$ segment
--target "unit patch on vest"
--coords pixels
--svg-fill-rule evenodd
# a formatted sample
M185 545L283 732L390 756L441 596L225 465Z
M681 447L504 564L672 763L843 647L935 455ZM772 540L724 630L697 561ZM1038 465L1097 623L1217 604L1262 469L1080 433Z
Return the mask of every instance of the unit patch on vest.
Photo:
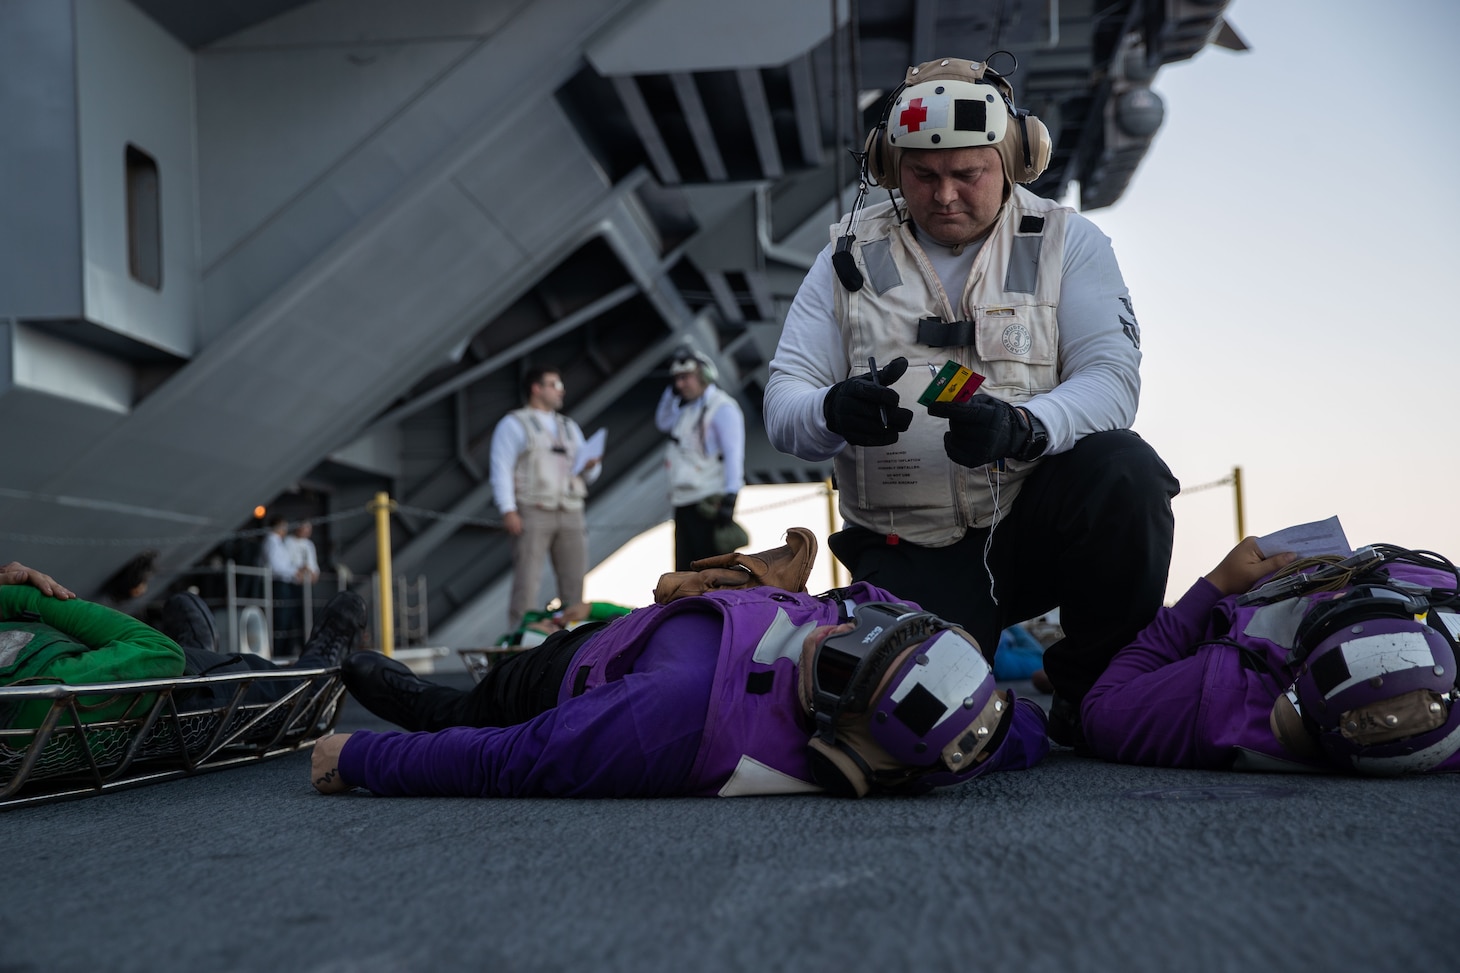
M1023 323L1014 323L1007 326L1002 333L1002 343L1006 350L1017 356L1027 355L1032 345L1032 339L1029 329Z

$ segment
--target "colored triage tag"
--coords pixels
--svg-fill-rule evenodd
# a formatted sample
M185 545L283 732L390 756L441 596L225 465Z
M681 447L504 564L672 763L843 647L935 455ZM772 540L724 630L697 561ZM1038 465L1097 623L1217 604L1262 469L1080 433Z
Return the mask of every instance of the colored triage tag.
M918 402L926 406L938 402L948 402L963 403L972 397L984 380L983 376L953 360L948 360L918 398Z

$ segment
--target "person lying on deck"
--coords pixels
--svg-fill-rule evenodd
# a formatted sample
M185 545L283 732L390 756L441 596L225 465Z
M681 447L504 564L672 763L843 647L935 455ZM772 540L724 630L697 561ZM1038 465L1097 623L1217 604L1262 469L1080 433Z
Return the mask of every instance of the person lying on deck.
M1247 537L1115 657L1084 699L1081 716L1088 745L1095 755L1113 761L1154 766L1219 769L1324 771L1379 775L1460 770L1460 716L1456 639L1460 632L1460 572L1440 555L1382 544L1361 549L1354 556L1296 560L1292 554L1264 555L1256 538Z
M194 592L180 592L165 603L159 629L107 606L86 601L40 572L13 561L0 570L0 686L69 684L77 685L239 672L332 667L354 648L365 623L364 602L352 592L341 592L329 602L300 657L287 667L252 654L219 654L215 624L210 610ZM79 697L78 710L84 722L100 722L144 714L154 697L143 695ZM0 707L0 728L35 728L52 708L49 698L10 702ZM246 702L273 702L291 687L284 680L262 680L248 687ZM186 702L201 705L226 704L234 688L219 686L190 690Z
M376 653L358 652L341 665L347 690L371 712L412 732L357 732L326 737L315 744L311 771L313 786L326 795L361 786L378 795L625 797L829 792L837 795L914 794L998 771L1031 768L1049 751L1043 710L997 686L990 665L969 633L864 581L817 597L803 592L810 556L795 544L815 543L809 531L794 527L787 547L759 555L725 555L726 564L662 577L655 604L607 621L553 634L540 645L491 668L469 692L426 682L399 663ZM730 587L754 575L760 587ZM777 569L794 560L806 571Z

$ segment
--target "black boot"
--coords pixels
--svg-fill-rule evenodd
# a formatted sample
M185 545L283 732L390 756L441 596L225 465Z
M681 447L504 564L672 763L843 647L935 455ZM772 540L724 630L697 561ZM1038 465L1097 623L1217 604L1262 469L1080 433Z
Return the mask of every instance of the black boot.
M1048 713L1047 735L1056 744L1073 748L1078 756L1091 756L1091 752L1083 734L1078 706L1057 693L1052 696Z
M362 598L353 592L343 591L335 595L326 606L295 665L302 668L337 666L343 658L353 650L366 622L366 607Z
M191 591L183 591L171 596L164 604L158 630L181 646L214 652L218 651L218 639L215 621L211 610L199 595Z
M461 718L462 702L467 693L420 679L406 665L377 652L365 651L352 654L341 666L344 684L349 693L372 714L411 731L433 731L463 724Z

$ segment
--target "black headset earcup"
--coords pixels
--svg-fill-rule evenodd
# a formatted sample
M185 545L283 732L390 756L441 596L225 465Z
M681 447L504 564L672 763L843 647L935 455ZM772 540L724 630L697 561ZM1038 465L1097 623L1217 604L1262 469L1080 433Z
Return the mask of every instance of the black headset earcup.
M836 743L828 744L819 737L814 737L808 742L810 768L814 781L831 795L841 797L863 797L870 791L871 782L861 764Z

